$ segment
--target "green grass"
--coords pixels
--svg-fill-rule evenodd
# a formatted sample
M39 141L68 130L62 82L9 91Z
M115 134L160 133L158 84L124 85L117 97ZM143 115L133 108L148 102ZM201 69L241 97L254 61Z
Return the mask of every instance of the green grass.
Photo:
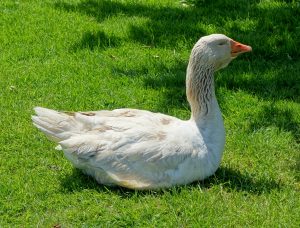
M246 227L250 226L269 227L300 227L300 222L300 74L300 2L296 0L284 1L267 0L255 1L242 0L162 1L40 0L2 0L0 6L0 227L52 227L57 224L63 227L119 226L152 227ZM185 97L185 73L190 50L199 37L211 33L223 33L238 41L252 46L253 52L240 57L216 76L216 91L224 117L227 139L225 151L221 166L214 176L204 181L160 191L139 192L120 188L109 188L102 186L73 168L60 152L54 150L54 145L33 127L30 119L35 105L62 110L95 110L127 107L143 109L169 114L185 119L189 118L189 107Z

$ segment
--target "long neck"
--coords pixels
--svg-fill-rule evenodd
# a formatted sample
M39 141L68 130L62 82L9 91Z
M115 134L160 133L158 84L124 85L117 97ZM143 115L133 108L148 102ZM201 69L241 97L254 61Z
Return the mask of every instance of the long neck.
M210 65L205 63L199 64L199 58L198 61L191 56L187 71L186 86L187 99L190 104L192 113L191 118L198 122L205 118L205 116L209 115L217 105L218 108L217 102L215 98L214 79L213 75L214 73L214 67Z

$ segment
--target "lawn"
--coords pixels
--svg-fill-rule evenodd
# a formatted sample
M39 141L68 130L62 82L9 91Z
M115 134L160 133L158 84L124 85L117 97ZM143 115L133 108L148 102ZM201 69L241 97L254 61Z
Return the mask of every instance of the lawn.
M164 0L159 1L57 0L1 0L0 7L0 227L89 227L100 226L117 227L121 226L152 227L300 227L300 4L299 0L239 0L199 0L194 1ZM234 61L225 69L216 74L216 92L223 115L227 135L224 156L220 167L215 175L206 180L189 185L158 191L133 191L122 188L111 188L100 185L74 168L45 136L32 126L31 117L35 105L66 111L83 111L129 107L164 113L188 120L190 111L185 94L185 73L191 48L200 37L212 33L223 33L236 40L252 46L254 52L245 54Z

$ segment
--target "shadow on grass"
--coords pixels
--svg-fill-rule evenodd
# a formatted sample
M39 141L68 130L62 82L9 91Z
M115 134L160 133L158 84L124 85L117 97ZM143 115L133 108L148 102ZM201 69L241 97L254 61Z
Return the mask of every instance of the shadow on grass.
M258 180L249 173L244 174L237 170L234 170L230 168L224 167L220 167L214 175L207 179L198 183L205 188L209 188L215 185L220 185L226 191L230 192L235 191L258 195L262 194L269 193L273 190L280 190L282 185L273 180L264 179L262 178Z
M127 17L140 17L147 18L146 22L137 24L131 23L127 26L129 41L136 42L153 47L160 47L173 49L183 44L190 49L200 36L213 32L224 33L240 41L250 44L253 48L253 53L239 57L239 62L221 74L225 75L218 81L220 85L232 90L241 89L262 97L264 99L289 99L299 101L300 91L300 64L298 60L300 53L297 48L300 44L300 6L287 0L286 3L279 4L257 1L251 1L243 0L238 2L218 0L214 1L200 0L187 0L186 3L194 3L189 7L152 5L147 4L122 2L102 0L85 0L75 4L59 1L54 4L55 8L71 12L75 12L90 16L100 23L114 16ZM95 33L87 31L82 38L74 47L93 49L97 47L103 49L120 45L120 38L113 35L108 35L101 31ZM185 72L187 61L169 70L169 74L173 74L172 78L179 78L180 84L167 84L159 78L145 79L145 86L160 87L164 86L168 89L165 102L159 106L163 107L184 85L182 78L185 73L178 73L178 67ZM241 77L237 78L233 75L241 75L251 70L252 76L247 78ZM155 70L160 74L167 73L159 67Z
M86 0L75 4L59 1L55 2L55 7L70 12L76 12L84 14L94 18L100 23L110 18L115 15L125 17L139 16L150 19L144 24L133 24L129 29L129 36L131 40L144 44L159 47L168 47L173 48L179 43L185 42L191 46L199 37L208 33L217 32L224 33L235 38L251 44L256 53L269 59L287 57L294 58L299 57L300 53L296 50L300 44L300 40L296 38L300 35L299 23L300 19L300 7L295 3L278 4L270 3L263 4L259 1L253 1L241 0L237 5L235 1L225 1L221 0L211 1L196 1L195 6L188 7L151 5L144 4L101 0Z
M99 1L95 0L86 0L76 4L72 4L62 1L57 2L55 5L56 8L65 10L71 12L78 12L93 17L100 23L115 15L122 15L123 18L135 16L151 19L140 25L133 24L129 25L129 38L136 42L151 46L165 46L169 47L174 45L183 37L199 37L205 33L195 26L194 26L196 18L190 13L178 8L161 7L149 6L137 3L131 3L111 1L103 0Z
M300 186L300 182L299 184L300 180L300 155L299 152L296 158L296 163L294 167L292 167L295 171L295 176L296 180Z
M267 61L260 59L253 60L251 63L238 59L233 62L234 67L230 66L221 72L222 76L217 78L217 82L218 86L226 87L231 90L242 90L259 97L268 100L281 100L286 99L298 102L300 102L300 79L298 75L300 74L300 61L289 61L277 62Z
M296 115L293 114L292 110L285 106L281 107L276 106L274 105L276 104L272 103L268 105L264 105L259 113L249 119L252 119L252 123L250 125L250 130L252 131L256 131L261 128L267 126L275 126L279 129L284 131L288 131L292 133L297 143L300 143L300 123L295 118Z
M273 180L269 180L263 179L256 180L249 174L242 174L241 172L228 168L224 167L220 167L214 175L207 179L203 181L197 181L185 186L178 186L165 189L157 190L146 190L142 191L132 190L121 187L116 187L106 186L99 184L92 178L84 174L79 170L74 168L72 175L68 176L61 180L61 191L65 193L70 193L75 192L82 191L86 189L92 189L98 192L102 192L113 193L119 195L124 198L135 196L156 195L163 195L166 193L171 193L175 192L178 193L185 188L194 188L199 189L199 188L203 191L209 190L215 186L221 186L223 190L230 192L244 192L248 194L260 195L261 194L269 193L273 190L280 190L281 187L280 184Z
M109 48L116 47L120 45L120 39L117 37L113 35L110 35L110 36L101 31L97 31L99 32L87 32L83 34L82 39L81 41L73 45L73 50L84 49L86 48L91 50L98 49L105 50L103 49Z

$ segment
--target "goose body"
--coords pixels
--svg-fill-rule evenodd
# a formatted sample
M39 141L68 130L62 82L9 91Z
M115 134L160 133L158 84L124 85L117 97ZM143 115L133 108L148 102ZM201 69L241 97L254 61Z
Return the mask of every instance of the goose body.
M240 53L250 51L251 47L239 43L221 34L215 34L201 38L196 44L192 51L187 71L186 87L188 100L191 106L191 118L187 121L166 115L142 110L130 109L118 109L110 111L74 112L61 112L39 107L35 108L36 116L32 117L35 126L47 135L50 140L58 143L57 149L63 150L66 157L74 166L80 169L85 173L95 178L99 183L109 185L117 185L133 189L153 189L185 184L204 179L213 174L219 166L225 143L225 132L221 113L215 95L213 73L217 70L224 67Z

